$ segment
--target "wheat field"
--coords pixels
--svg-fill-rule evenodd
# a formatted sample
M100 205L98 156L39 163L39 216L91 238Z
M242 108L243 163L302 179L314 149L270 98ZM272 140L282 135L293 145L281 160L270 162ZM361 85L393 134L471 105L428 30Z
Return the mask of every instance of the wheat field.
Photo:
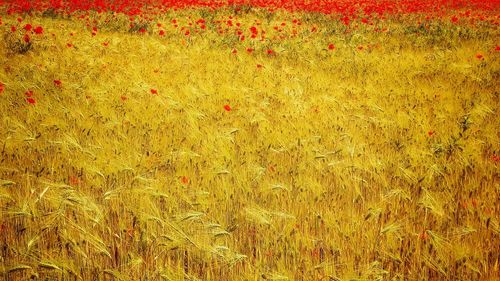
M500 67L498 23L481 22L473 26L434 18L422 24L418 15L393 16L370 24L333 22L329 15L301 12L196 8L167 10L155 15L154 20L132 22L128 15L89 11L83 17L61 15L54 12L2 13L0 23L0 217L0 280L498 280L500 273L500 187L498 163L500 159L499 76Z

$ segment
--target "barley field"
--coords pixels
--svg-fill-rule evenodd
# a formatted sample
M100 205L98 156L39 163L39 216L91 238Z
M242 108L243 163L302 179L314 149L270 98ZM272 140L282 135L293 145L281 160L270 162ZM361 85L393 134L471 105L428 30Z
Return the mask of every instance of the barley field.
M179 1L93 1L0 1L0 280L339 280L500 280L500 134L499 101L500 45L500 3L496 1L321 0Z

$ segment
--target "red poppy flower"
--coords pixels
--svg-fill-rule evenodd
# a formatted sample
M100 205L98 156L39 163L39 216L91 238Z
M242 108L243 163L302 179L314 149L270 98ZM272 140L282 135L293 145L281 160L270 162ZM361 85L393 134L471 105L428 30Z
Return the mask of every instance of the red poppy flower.
M500 45L497 45L495 49L496 51L500 51Z
M31 40L30 36L27 34L26 33L23 37L23 41L27 43L29 43Z
M181 181L183 184L187 185L189 182L189 180L187 176L182 176Z
M146 33L146 29L144 28L142 28L138 31L143 34Z
M429 236L426 231L424 231L419 234L419 239L423 240L427 240L429 237Z
M32 27L32 25L31 24L27 24L24 26L24 30L29 31L31 31Z
M164 30L160 30L159 33L160 36L164 36L165 35L165 31Z
M109 43L110 42L104 42L102 44L104 47L108 47Z
M258 68L262 68L264 66L261 64L257 64L256 67Z
M329 50L334 50L335 48L334 44L329 44L328 47Z
M43 30L44 31L42 27L41 26L37 26L34 30L35 34L39 34L37 35L43 34Z
M428 136L432 136L435 132L431 130L429 131L428 132Z
M78 177L74 176L70 176L69 179L70 184L73 185L79 185L80 183L80 179L79 181Z
M27 98L26 101L31 104L36 104L36 100L33 98Z
M226 104L225 106L224 104L224 109L229 112L230 110L231 112L231 108L230 105Z
M156 95L158 95L158 91L156 89L152 89L150 90L151 94Z
M33 92L32 90L28 90L25 94L25 96L30 97L32 97L34 93Z
M127 97L122 95L121 98L122 102L123 101L127 100Z
M232 52L233 54L237 54L237 50L235 49L233 49Z
M4 91L5 87L5 83L4 85L1 81L0 84L0 94Z
M251 53L255 50L251 48L247 48L247 52L250 53Z
M482 58L483 60L483 55L479 53L476 55L476 58L481 60Z
M63 85L62 84L61 80L55 80L53 81L55 85L55 86L59 87L59 86Z
M11 32L15 32L17 30L16 26L11 26Z
M275 52L271 49L268 49L267 52L268 55L271 55Z

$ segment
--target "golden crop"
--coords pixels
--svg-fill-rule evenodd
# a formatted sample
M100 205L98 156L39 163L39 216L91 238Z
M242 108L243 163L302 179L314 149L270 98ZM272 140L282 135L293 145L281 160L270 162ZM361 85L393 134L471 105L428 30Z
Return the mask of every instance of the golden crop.
M175 11L158 18L166 33L160 37L156 26L144 33L127 29L128 19L121 15L106 23L103 15L93 14L99 28L95 35L83 20L34 16L26 20L44 28L44 34L33 36L25 53L21 35L10 30L17 16L2 16L0 54L0 212L0 280L495 280L500 274L499 99L499 73L498 30L494 27L455 26L448 23L431 23L428 30L411 29L410 21L387 20L387 32L379 33L361 27L344 34L342 24L302 15L303 23L296 36L278 36L262 43L244 42L207 24L207 32L186 34L170 24L175 17L181 24L198 11ZM248 29L257 20L268 30L293 16L282 11L267 17L257 11L235 17ZM214 19L229 16L221 12Z

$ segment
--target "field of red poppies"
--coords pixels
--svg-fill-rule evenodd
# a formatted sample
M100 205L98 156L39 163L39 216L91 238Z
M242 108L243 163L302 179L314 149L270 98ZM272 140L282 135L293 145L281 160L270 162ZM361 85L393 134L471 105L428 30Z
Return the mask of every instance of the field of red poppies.
M456 0L290 0L193 1L155 0L0 0L0 280L457 280L498 280L500 273L500 98L498 88L500 77L500 0Z

